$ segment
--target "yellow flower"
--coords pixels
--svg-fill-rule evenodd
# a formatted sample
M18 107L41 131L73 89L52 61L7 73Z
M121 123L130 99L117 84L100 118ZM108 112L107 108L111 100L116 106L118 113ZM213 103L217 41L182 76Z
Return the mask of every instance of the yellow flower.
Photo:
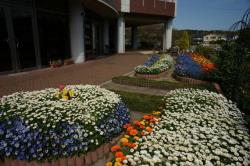
M75 93L74 90L69 90L69 95L70 97L74 97Z
M141 139L137 136L134 136L135 141L136 140L137 140Z
M162 113L159 111L155 111L154 110L153 115L160 115Z
M68 96L63 96L62 99L66 101L70 99L69 98Z
M116 158L116 162L120 162L119 163L123 160L120 158Z
M127 138L131 137L128 135L123 136L126 138Z
M141 124L145 126L145 121L144 120L139 122L141 123Z
M63 91L63 95L66 96L68 92L68 90L64 88Z
M128 143L129 142L127 138L122 138L120 141L125 147Z
M121 166L123 165L119 162L115 162L114 166Z
M107 162L105 166L112 166L112 162Z

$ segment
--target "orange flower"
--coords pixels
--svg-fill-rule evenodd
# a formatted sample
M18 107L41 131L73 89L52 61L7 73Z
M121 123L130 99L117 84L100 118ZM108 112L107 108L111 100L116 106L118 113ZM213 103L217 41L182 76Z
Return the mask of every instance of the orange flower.
M141 125L139 126L141 129L145 129L145 126Z
M122 161L127 159L127 157L126 156L122 156L121 159Z
M145 136L145 132L142 131L141 134L141 136Z
M131 126L127 128L127 131L130 131L134 129L133 126Z
M150 133L154 130L153 129L149 127L147 127L146 130L147 131Z
M151 115L145 115L142 117L146 120L150 120L151 119Z
M115 155L116 158L122 158L124 156L123 152L116 152Z
M157 122L158 121L154 118L155 119L151 119L150 122L153 123Z
M130 131L129 134L133 136L136 136L138 133L138 131L134 129Z
M107 162L105 166L112 166L112 162Z
M127 123L129 124L124 125L123 128L125 128L125 129L132 126L130 125L132 124Z
M137 145L133 143L130 144L129 142L128 147L133 148Z
M115 152L120 150L122 148L120 146L116 145L111 148L111 152Z
M140 126L142 124L138 121L133 122L136 124L134 125Z

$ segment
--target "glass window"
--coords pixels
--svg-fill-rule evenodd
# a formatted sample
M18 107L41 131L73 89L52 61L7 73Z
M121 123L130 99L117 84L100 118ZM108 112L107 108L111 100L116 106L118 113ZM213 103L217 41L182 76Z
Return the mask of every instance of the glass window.
M36 7L39 9L51 10L52 11L65 12L65 14L68 10L68 1L66 0L36 0Z
M68 23L68 19L64 15L60 15L52 14L44 12L38 12L38 25L39 33L40 47L42 64L43 66L47 66L48 65L50 61L55 60L62 59L62 60L70 57L69 50L69 36Z
M1 7L0 10L0 72L12 70L11 54L10 51L8 35L6 24L5 15L4 16L4 11Z

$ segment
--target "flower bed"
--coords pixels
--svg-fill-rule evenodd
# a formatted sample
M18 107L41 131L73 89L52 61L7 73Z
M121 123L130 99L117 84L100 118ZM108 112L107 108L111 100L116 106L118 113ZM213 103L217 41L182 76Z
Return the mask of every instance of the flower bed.
M116 153L115 158L112 163L106 163L110 166L114 163L126 166L135 165L164 165L168 166L175 165L240 165L248 166L250 163L250 138L241 113L236 105L221 95L204 90L186 89L177 89L179 90L170 91L164 98L165 104L158 122L154 126L152 132L149 132L144 136L138 133L139 138L134 147L130 149L121 148L120 153ZM123 140L121 140L121 144L123 144Z
M207 59L202 55L195 53L190 53L188 54L183 54L178 56L176 62L175 70L175 74L179 76L186 77L203 80L208 72L210 72L214 69L214 65L211 61Z
M96 86L86 85L87 86L78 85L74 86L61 87L60 89L48 89L39 91L15 93L11 95L1 98L0 109L0 155L4 157L21 160L40 161L62 158L82 154L94 150L106 141L110 140L116 135L121 133L123 125L129 122L129 115L128 110L121 101L119 96L114 93Z
M156 75L161 73L165 71L171 67L172 63L172 58L168 55L154 55L150 57L149 58L145 63L144 65L140 65L136 67L135 66L135 71L137 74L141 74Z

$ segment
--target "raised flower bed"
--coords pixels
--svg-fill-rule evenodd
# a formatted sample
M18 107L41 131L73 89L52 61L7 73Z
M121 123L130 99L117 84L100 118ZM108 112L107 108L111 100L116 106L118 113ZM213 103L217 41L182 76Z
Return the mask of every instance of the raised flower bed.
M114 93L96 86L86 85L77 85L73 86L60 87L60 89L54 89L52 88L39 91L15 93L11 95L1 98L0 109L0 155L7 159L16 159L20 161L36 161L41 162L67 158L83 154L95 150L115 136L121 133L123 125L129 122L129 113L127 108L121 101L120 97Z
M185 54L179 55L176 60L175 70L174 73L176 77L179 81L183 81L187 83L205 83L201 81L198 80L204 80L206 75L207 74L215 69L214 65L211 61L207 59L202 55L195 53L187 53Z
M171 67L173 59L168 55L153 55L148 58L144 65L140 65L136 67L135 68L135 75L139 77L150 78L159 78L162 74L164 72Z
M123 136L129 140L121 139L120 147L114 147L113 149L115 156L113 160L107 163L107 166L118 165L128 166L147 165L162 165L166 166L179 165L236 165L250 166L250 139L242 114L239 110L236 105L219 94L210 92L206 90L184 89L170 91L164 98L165 104L159 118L148 116L141 121L135 122L135 126L128 125L124 126L129 133L128 136ZM130 142L134 143L133 147L126 148ZM140 129L146 125L151 127L147 129ZM150 122L150 119L154 119L154 122ZM137 132L131 132L136 128Z

